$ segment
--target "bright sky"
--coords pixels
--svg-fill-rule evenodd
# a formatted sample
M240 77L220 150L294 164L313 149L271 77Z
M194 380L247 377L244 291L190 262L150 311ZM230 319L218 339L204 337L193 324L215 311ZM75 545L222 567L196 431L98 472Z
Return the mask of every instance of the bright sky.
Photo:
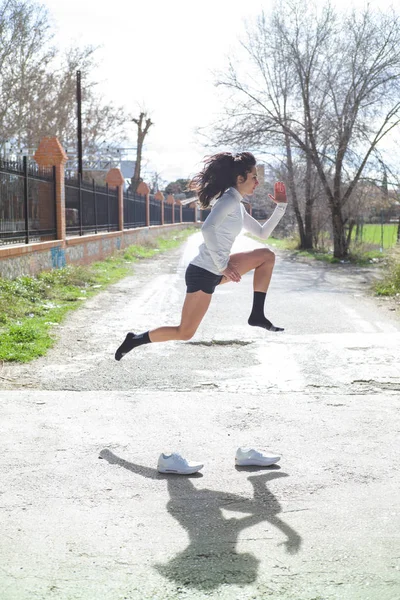
M48 8L57 28L56 42L60 45L101 45L97 55L100 65L93 79L102 82L101 89L106 99L138 116L141 108L146 110L154 123L146 139L144 155L147 172L156 171L167 181L192 175L197 171L205 154L210 152L199 144L194 129L210 124L220 108L218 88L213 85L213 72L226 65L226 58L235 46L244 30L244 20L254 18L263 9L267 11L273 5L273 0L168 0L41 0ZM127 146L135 146L136 124L127 123L127 132L131 136ZM338 5L346 0L336 0ZM385 0L380 0L379 5L385 4Z

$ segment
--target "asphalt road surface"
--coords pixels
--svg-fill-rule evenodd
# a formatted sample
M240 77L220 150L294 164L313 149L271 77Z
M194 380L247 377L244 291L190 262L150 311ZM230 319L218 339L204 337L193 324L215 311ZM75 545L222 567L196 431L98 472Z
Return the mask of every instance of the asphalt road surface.
M224 600L400 600L399 434L400 364L400 321L384 302L378 302L367 293L371 273L345 265L303 264L279 255L267 300L266 315L276 325L285 327L284 333L270 333L246 325L252 299L252 275L218 289L202 324L192 341L148 345L134 350L118 364L112 356L127 330L141 332L160 325L177 324L184 295L184 270L202 236L196 232L182 249L136 265L134 274L84 303L59 329L59 342L47 356L25 366L5 365L1 371L0 538L0 600L162 600L214 598ZM203 473L192 477L162 476L155 471L159 452L180 451L186 458L204 461ZM239 444L269 449L282 455L280 466L264 469L234 467L234 455ZM241 235L234 250L253 248L259 244Z

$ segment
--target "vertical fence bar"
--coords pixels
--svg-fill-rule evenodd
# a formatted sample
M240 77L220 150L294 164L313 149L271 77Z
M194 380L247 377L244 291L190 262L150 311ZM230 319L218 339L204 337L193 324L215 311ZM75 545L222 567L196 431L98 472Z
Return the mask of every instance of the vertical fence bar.
M124 204L123 185L120 183L117 188L118 202L118 229L119 231L123 231L124 227Z
M80 173L78 173L78 182L79 202L79 233L81 237L83 234L83 213L82 192L82 179Z
M55 236L55 240L57 237L57 200L56 179L56 167L54 166L52 167L53 175L53 192L54 212L54 218Z
M96 188L95 181L93 178L92 183L93 181L93 189L94 209L94 213L95 229L95 233L98 233L97 214L97 201Z
M23 158L23 165L24 187L24 200L25 222L25 243L28 244L29 242L29 216L28 193L28 169L27 158L25 155Z
M147 228L150 224L150 197L149 192L148 190L145 194L145 224Z
M109 185L110 184L106 183L107 197L107 230L110 231L110 207L109 190Z

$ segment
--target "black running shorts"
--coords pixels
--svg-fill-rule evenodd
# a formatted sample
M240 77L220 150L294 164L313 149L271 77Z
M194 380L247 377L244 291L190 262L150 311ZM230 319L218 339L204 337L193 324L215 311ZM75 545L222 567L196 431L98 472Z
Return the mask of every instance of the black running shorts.
M217 275L207 270L192 264L189 264L185 274L185 279L187 287L187 293L193 293L198 291L202 291L208 294L213 294L215 288L221 281L223 277L222 275Z

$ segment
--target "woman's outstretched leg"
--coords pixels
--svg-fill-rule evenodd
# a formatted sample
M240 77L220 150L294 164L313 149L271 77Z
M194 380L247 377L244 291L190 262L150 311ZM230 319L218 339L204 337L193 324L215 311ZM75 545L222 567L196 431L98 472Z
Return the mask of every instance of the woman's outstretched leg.
M115 354L115 359L118 361L126 354L133 349L141 345L149 343L162 342L173 340L188 340L192 338L207 311L211 301L212 295L202 291L198 291L193 293L187 293L182 310L181 321L178 326L168 326L162 327L137 335L132 332L128 333L123 343L120 345Z
M163 342L173 340L178 340L187 341L193 337L208 309L211 301L212 295L202 291L198 291L193 293L187 293L185 299L182 310L180 326L167 326L158 328L150 331L149 334L151 342Z

